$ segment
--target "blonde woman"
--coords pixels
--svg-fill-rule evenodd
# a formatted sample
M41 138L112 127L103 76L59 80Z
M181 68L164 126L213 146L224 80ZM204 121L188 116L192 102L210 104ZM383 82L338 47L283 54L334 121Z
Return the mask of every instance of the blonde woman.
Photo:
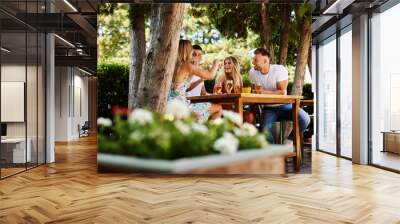
M238 61L235 57L231 56L230 56L224 59L224 72L218 79L214 87L214 93L239 93L242 91L240 91L243 85L242 81L242 77L240 74L240 66Z
M189 104L189 106L191 109L197 116L200 120L214 119L221 116L222 109L221 105L208 103L202 103L190 104L186 98L186 91L190 85L190 81L193 75L200 77L201 79L208 80L214 79L216 73L220 63L216 60L214 60L212 68L208 71L200 68L192 64L192 52L193 48L189 40L180 40L179 44L177 60L170 93L169 94L168 101L172 100L177 99Z
M242 77L240 73L240 65L238 60L234 56L230 56L224 59L224 72L219 78L214 87L214 93L219 94L217 90L221 93L240 93L243 86ZM247 108L245 108L243 114L244 121L248 123L255 123L255 117L253 112ZM234 109L232 105L224 105L224 109L230 110Z

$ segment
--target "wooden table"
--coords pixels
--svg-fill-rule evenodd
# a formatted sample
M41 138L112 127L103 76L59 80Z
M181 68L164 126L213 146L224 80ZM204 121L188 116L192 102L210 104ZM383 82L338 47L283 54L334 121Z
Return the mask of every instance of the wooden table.
M294 147L294 153L287 157L295 157L295 167L297 171L300 170L301 160L301 150L300 137L299 120L298 115L300 107L300 100L304 98L302 96L288 95L257 94L245 93L239 94L232 94L210 95L190 97L187 98L193 103L208 102L219 104L233 104L235 107L235 111L243 116L243 105L252 104L259 104L263 105L270 104L292 104L293 131L294 137L293 141Z
M300 106L313 106L314 104L314 100L313 99L309 100L311 99L307 100L301 100L300 104L302 105Z

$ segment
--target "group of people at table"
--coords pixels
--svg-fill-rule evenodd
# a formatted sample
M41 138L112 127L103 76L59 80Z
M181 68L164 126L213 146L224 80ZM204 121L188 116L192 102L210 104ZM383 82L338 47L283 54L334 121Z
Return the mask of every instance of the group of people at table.
M223 106L218 104L206 103L190 103L187 97L204 95L208 94L204 86L203 80L211 80L216 78L215 84L213 90L213 94L236 93L240 93L243 86L242 77L240 73L240 63L235 57L231 56L225 58L223 62L223 73L218 77L216 77L218 71L222 66L218 60L214 60L211 69L207 70L200 67L203 54L202 48L198 45L192 45L190 41L186 40L180 40L179 44L177 60L174 73L172 86L168 97L168 101L177 100L187 103L190 109L202 120L213 119L219 118L222 114ZM266 94L287 95L288 75L288 71L284 66L275 64L270 64L270 54L265 48L257 48L254 52L252 59L253 66L249 72L251 82L255 84L259 87L258 93ZM274 122L282 120L292 120L292 104L282 104L280 105L264 105L262 110L263 126L272 134L272 127ZM305 131L310 122L309 116L304 110L299 109L299 126L301 134ZM253 123L253 116L247 116L246 122ZM274 143L273 135L269 134L268 141ZM290 134L288 138L292 139L294 135ZM247 113L253 113L248 110Z

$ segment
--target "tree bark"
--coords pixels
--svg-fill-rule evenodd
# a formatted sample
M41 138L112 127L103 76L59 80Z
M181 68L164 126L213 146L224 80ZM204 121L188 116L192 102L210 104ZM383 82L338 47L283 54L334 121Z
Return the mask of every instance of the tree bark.
M138 89L144 60L146 52L145 27L145 16L144 12L141 8L131 4L130 7L131 15L130 19L131 25L131 39L129 57L129 84L128 107L133 109L135 102Z
M261 17L262 35L261 35L263 42L264 48L268 50L270 53L271 57L270 60L272 64L275 60L274 51L272 40L272 28L270 20L269 10L268 3L264 2L262 3L261 4L261 12L260 10Z
M291 93L293 95L302 95L302 92L306 67L308 63L309 49L310 49L312 32L311 34L311 19L305 17L305 18L302 19L302 23L300 33L301 34L299 46L297 56L295 74L294 81Z
M137 95L136 107L144 107L159 112L163 112L166 104L168 93L170 89L176 62L179 42L179 36L182 24L183 16L185 5L181 3L176 3L172 4L154 4L152 8L151 17L151 37L150 46L143 67Z
M286 4L283 6L282 19L283 23L281 32L280 47L279 64L284 65L286 65L287 56L289 43L290 27L290 22L291 8L290 4Z
M310 71L310 75L312 78L312 50L310 47L308 57L308 67Z

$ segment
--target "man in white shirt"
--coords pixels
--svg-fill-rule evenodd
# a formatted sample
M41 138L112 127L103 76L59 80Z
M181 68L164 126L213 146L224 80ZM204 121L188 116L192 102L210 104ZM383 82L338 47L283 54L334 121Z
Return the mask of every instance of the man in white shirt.
M206 95L207 93L204 86L204 82L200 77L193 75L191 79L191 86L188 88L186 93L187 97L198 96L202 95ZM199 67L202 59L203 52L202 48L198 45L193 45L193 49L192 56L193 64Z
M254 66L249 72L252 83L261 85L263 94L274 94L285 95L287 94L288 76L288 71L284 66L280 65L270 64L270 54L265 48L259 48L255 50L252 62ZM282 120L292 120L292 104L282 104L280 105L271 105L265 106L263 110L264 128L268 129L269 133L268 138L268 142L275 143L272 134L272 126L274 122ZM309 115L304 110L300 109L299 112L299 122L300 132L303 133L306 129L310 122ZM292 139L293 133L291 133L288 139Z

